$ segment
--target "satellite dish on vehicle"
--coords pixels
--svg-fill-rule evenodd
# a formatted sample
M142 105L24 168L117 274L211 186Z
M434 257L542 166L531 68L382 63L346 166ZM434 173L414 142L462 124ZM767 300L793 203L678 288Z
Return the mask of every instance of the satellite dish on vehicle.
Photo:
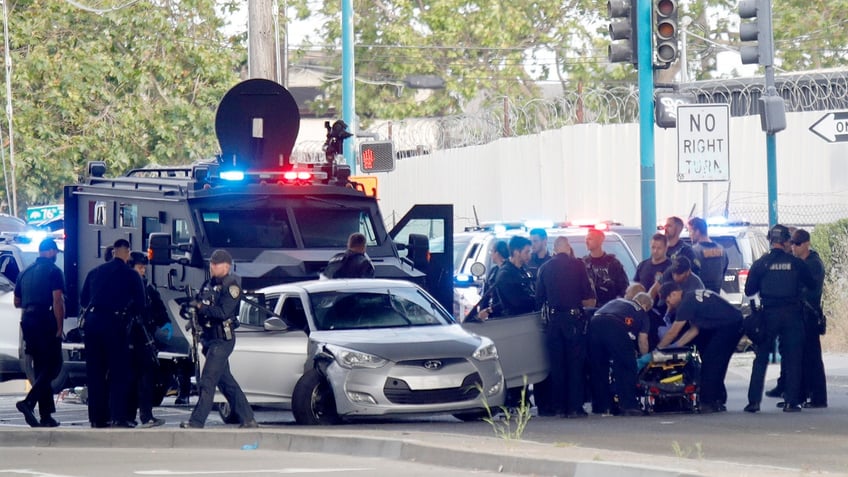
M275 82L264 79L250 79L238 84L228 91L218 106L215 122L215 129L222 152L221 159L222 167L229 169L248 170L274 170L289 169L292 151L299 131L300 121L299 109L294 98L287 89Z

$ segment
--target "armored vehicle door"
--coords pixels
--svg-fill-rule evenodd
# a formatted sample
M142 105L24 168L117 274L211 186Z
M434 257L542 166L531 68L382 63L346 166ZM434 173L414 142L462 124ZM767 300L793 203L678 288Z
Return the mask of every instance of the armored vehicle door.
M400 256L410 261L418 269L427 274L425 289L447 310L453 310L453 204L422 204L413 206L388 233L398 246Z

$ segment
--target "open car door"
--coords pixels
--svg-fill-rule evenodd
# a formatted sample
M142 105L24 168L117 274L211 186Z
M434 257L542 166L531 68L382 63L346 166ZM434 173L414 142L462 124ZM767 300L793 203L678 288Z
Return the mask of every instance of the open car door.
M389 233L391 237L398 245L400 256L409 259L418 269L426 274L426 282L423 287L450 313L453 307L453 204L423 204L416 205L406 213Z
M545 379L548 374L548 362L544 334L544 330L539 312L514 316L491 318L483 322L475 321L467 321L462 323L462 327L468 331L489 338L495 343L505 378L507 389L522 386L526 380L527 384L537 383Z

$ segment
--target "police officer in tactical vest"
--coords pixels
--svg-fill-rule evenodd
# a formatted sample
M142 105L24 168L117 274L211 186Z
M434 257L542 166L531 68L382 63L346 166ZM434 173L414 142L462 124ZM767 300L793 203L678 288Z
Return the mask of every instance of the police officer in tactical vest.
M86 308L84 330L89 420L92 427L110 427L127 428L134 427L129 416L127 403L131 386L131 357L128 331L132 319L142 311L146 300L142 278L126 264L130 257L130 243L125 239L118 239L113 246L113 259L94 268L87 275L81 291L80 304Z
M17 409L22 412L27 423L32 427L55 427L60 424L51 415L55 410L51 382L60 372L62 364L61 344L64 314L64 279L61 271L55 264L58 248L53 238L46 238L39 245L39 258L19 276L14 291L14 306L22 309L21 326L26 353L32 357L35 379L29 392L24 400L17 402ZM40 423L33 414L35 404L39 404Z
M361 233L354 233L349 236L346 251L335 255L329 260L326 268L323 273L328 278L374 278L375 274L375 270L372 262L366 253L367 241L365 235Z
M252 410L242 390L230 372L228 360L235 346L235 329L238 325L237 317L242 296L241 278L231 272L233 258L226 250L214 250L210 258L210 279L205 282L191 305L197 309L198 324L201 329L202 351L206 359L201 375L199 386L199 398L189 420L181 423L181 428L203 428L206 420L212 408L216 385L221 390L233 411L240 419L242 428L253 428L258 427Z
M790 233L788 227L777 224L769 232L770 252L755 261L751 267L745 287L745 296L752 296L759 293L765 320L765 337L762 343L774 343L775 339L779 338L781 346L785 384L785 398L784 412L800 412L802 408L801 384L802 358L805 330L802 311L802 287L815 287L816 283L807 265L800 259L788 252L790 245ZM759 412L763 392L764 382L771 346L759 346L756 351L756 356L753 364L748 393L748 405L743 409L747 412Z

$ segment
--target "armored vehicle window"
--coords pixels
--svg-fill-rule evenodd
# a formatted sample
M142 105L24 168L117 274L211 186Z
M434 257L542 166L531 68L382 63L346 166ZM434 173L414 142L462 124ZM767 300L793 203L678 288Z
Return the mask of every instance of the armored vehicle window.
M203 226L211 246L216 247L273 248L295 248L295 243L292 231L288 221L286 210L266 208L264 209L214 211L202 211Z
M102 201L89 201L89 225L107 225L107 203Z
M191 233L189 229L187 221L183 219L175 219L173 223L172 237L173 243L185 243L190 241Z
M121 203L119 207L119 223L120 227L127 228L133 228L137 227L137 217L138 213L136 205Z
M430 252L439 253L444 252L444 235L445 225L443 220L437 219L423 219L414 219L409 221L394 238L395 242L400 243L408 243L410 234L419 234L426 235L429 239Z
M293 209L305 248L345 248L350 234L357 232L363 233L366 237L368 246L378 245L373 223L369 212L355 209L342 209L314 208L306 207Z

